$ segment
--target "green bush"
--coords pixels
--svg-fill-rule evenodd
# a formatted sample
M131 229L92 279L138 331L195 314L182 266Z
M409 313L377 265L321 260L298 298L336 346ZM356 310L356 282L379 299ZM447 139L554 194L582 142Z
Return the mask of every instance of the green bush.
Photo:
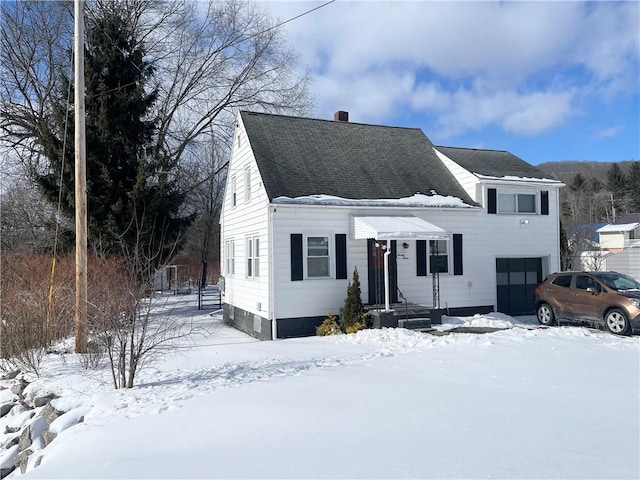
M361 299L361 291L358 271L355 267L352 280L349 284L345 301L341 314L340 323L341 330L345 333L354 333L359 330L367 327L367 321L369 314L364 312L364 306Z
M341 332L340 326L337 321L337 316L329 311L327 318L325 318L321 325L316 328L316 335L321 336L336 335Z

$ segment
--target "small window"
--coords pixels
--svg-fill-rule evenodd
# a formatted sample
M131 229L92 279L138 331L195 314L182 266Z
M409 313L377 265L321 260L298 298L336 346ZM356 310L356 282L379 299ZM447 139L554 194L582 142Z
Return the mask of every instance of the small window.
M556 278L552 281L552 284L558 286L563 287L567 287L567 288L571 286L571 282L572 276L570 275L563 275Z
M512 213L516 212L516 201L515 194L498 194L498 211L501 213Z
M307 239L307 276L311 278L322 277L330 277L329 236L309 236Z
M231 179L231 202L234 208L237 204L237 197L236 182L236 178L234 175Z
M498 209L499 213L536 213L536 194L512 194L500 193L498 196Z
M519 213L536 213L536 196L532 194L517 194L518 210Z
M247 278L259 278L260 269L259 260L260 250L259 243L259 239L258 235L253 237L247 237Z
M235 275L235 242L232 240L227 240L225 243L225 259L226 275Z
M245 171L245 199L248 203L251 199L251 171L248 167Z
M429 240L429 258L430 272L432 273L436 272L443 273L448 273L448 244L447 240Z

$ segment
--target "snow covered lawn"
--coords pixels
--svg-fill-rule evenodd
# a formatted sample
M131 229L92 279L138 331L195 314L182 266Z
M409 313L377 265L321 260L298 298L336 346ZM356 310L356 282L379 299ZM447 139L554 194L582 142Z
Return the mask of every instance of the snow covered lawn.
M362 331L358 334L260 342L220 323L220 317L197 311L195 296L170 297L185 313L215 331L211 336L196 338L196 344L141 372L135 389L113 391L106 372L83 370L74 355L49 360L43 376L29 385L29 391L60 394L59 405L83 413L85 421L62 431L48 447L32 454L43 458L40 466L21 476L17 470L9 478L440 478L640 478L640 337L621 337L580 327L539 328L532 317L513 318L497 314L462 319L445 317L442 330L464 325L508 328L494 333L434 335L396 329Z

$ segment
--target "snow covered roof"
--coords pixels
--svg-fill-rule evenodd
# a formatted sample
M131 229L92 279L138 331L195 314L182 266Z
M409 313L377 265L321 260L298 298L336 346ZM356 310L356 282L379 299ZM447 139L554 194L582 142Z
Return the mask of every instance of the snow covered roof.
M598 233L610 233L625 232L633 230L640 226L640 223L631 223L627 224L609 224L602 227L597 230Z
M420 129L393 127L295 117L243 111L240 115L270 202L282 196L292 199L320 195L345 199L377 200L407 198L417 194L456 198L466 205L478 205L466 192L436 154L430 141Z
M369 207L414 207L423 208L427 207L448 208L473 208L471 205L464 203L462 199L450 196L416 194L409 197L394 199L350 199L327 195L312 195L293 198L287 197L277 197L271 202L275 204L306 205L348 206Z
M539 181L544 180L551 183L562 183L557 180L550 178L549 175L534 167L518 157L507 151L453 147L435 146L436 149L462 167L480 178L489 179Z
M352 216L351 219L354 237L355 240L373 238L381 240L396 239L422 239L443 240L448 238L447 232L443 229L433 224L415 216Z

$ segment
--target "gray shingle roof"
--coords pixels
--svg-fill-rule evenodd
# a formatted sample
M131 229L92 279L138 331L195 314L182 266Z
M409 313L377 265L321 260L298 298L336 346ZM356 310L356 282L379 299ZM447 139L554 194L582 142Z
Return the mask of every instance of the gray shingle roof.
M270 201L281 196L292 198L313 195L330 195L350 199L393 199L410 197L418 193L429 195L434 190L438 195L458 197L470 205L476 205L433 151L433 145L420 129L381 126L313 119L242 111L241 116Z
M618 225L625 224L640 223L640 213L628 213L630 214L626 214L622 215L616 219L617 220L612 223Z
M470 172L486 176L500 177L511 176L526 178L545 179L550 179L549 175L534 167L523 160L507 151L438 146L437 146L436 149Z

